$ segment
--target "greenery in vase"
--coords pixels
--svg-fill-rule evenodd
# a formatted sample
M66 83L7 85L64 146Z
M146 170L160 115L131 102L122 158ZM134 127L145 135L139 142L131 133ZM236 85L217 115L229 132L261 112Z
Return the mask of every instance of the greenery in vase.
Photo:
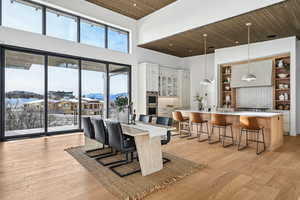
M198 104L199 110L201 110L203 106L203 101L204 97L200 96L198 92L194 98L196 102L197 100Z
M117 98L116 96L115 104L118 112L124 112L126 107L127 107L128 103L128 98L125 96L118 96Z

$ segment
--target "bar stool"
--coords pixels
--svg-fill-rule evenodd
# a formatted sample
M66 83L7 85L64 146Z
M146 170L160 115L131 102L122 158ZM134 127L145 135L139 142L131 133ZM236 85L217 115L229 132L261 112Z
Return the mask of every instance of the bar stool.
M197 141L202 142L207 141L209 137L209 134L208 121L203 119L202 115L199 113L192 112L191 114L190 112L190 120L191 126L192 128L194 124L196 125L197 137L200 139ZM201 135L203 134L208 136L208 138L206 139L202 139L201 141ZM203 130L203 124L206 124L206 132L204 131ZM199 129L199 124L200 126L200 132Z
M240 117L240 131L238 147L238 151L242 150L248 147L249 146L249 142L256 142L256 154L258 155L265 151L265 146L264 131L264 127L259 126L257 119L257 117L241 116ZM245 134L246 134L246 145L242 147L241 148L241 143L242 135ZM250 139L249 138L249 133L256 133L256 139ZM259 144L263 144L263 150L259 151ZM262 142L260 139L260 132L262 136ZM255 134L254 137L255 138Z
M226 118L226 116L222 114L212 114L211 117L211 122L212 130L208 140L209 140L209 144L215 144L213 143L221 142L224 148L228 147L232 145L234 145L233 132L232 128L232 124L231 123L227 123ZM214 128L219 128L219 140L215 141L212 141L212 136L214 133ZM225 140L226 138L230 138L232 141L232 143L225 145ZM230 130L230 135L227 135L227 127L230 127L231 131ZM224 134L221 134L221 129L225 130L224 131Z
M189 120L188 118L183 117L181 112L177 111L173 112L172 111L172 115L174 120L179 122L179 134L181 137L182 138L189 137L191 136ZM182 136L183 134L181 133L187 133L187 135Z

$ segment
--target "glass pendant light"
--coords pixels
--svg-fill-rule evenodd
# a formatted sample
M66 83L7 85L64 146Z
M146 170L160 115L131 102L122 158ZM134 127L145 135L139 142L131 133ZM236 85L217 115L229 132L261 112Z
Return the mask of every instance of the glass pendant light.
M252 24L250 23L246 23L246 25L248 28L248 73L243 76L242 79L244 81L250 82L256 80L256 76L254 74L250 73L250 27Z
M205 76L201 83L203 85L208 85L212 84L212 81L207 78L207 53L206 51L207 47L206 49L207 44L206 43L207 38L207 34L203 34L204 40L204 44L205 60L205 67L204 71L205 69L204 74Z

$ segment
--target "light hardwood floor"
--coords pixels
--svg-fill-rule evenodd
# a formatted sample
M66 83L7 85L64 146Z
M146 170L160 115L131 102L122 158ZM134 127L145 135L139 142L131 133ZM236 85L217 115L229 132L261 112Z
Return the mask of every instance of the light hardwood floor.
M284 146L275 152L267 152L257 157L253 148L238 152L234 146L224 149L218 144L210 145L192 140L173 138L172 142L163 149L193 161L208 164L207 168L180 181L164 190L150 195L147 200L166 200L171 199L182 200L199 200L203 199L218 200L237 200L241 199L254 200L280 200L299 199L300 195L300 137L285 137ZM77 134L56 136L45 138L30 139L0 143L0 200L7 200L55 200L112 200L116 199L86 170L69 155L63 149L84 144L83 134Z

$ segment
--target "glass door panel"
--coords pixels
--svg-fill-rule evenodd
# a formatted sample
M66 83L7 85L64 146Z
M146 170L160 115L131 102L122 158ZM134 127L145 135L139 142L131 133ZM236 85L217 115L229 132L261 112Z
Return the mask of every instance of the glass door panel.
M79 73L78 60L60 57L49 56L48 59L48 132L52 132L70 130L78 129L79 127L78 121L79 111L78 113L79 105L78 93L79 91L79 79L78 81Z
M44 78L44 56L40 55L32 54L9 50L5 50L5 67L4 71L5 75L5 137L44 133Z
M105 115L106 110L104 102L106 98L105 87L106 89L106 64L95 62L86 61L82 61L82 98L81 100L82 104L81 108L82 112L82 117L90 116L103 118Z
M116 119L122 122L128 122L128 111L127 107L129 102L129 68L124 66L116 65L112 65L112 63L109 67L109 111L108 115L109 117L110 118Z

